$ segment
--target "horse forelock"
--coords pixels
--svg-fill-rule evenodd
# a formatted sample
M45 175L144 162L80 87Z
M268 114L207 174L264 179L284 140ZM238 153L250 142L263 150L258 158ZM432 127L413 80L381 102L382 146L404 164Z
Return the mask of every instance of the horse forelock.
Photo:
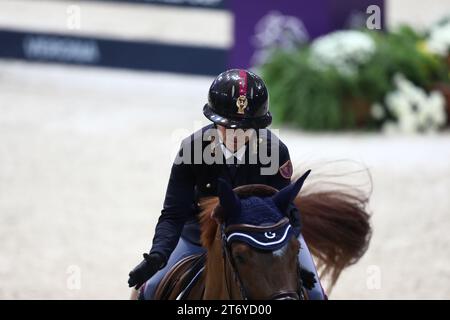
M239 198L243 199L247 198L251 196L264 197L268 197L274 195L278 190L272 187L266 185L260 184L252 184L250 185L246 185L238 187L234 189L235 193L237 194Z
M200 199L200 205L201 211L200 215L201 235L201 242L204 247L208 248L213 244L217 229L217 221L212 217L213 211L216 216L223 216L223 208L220 206L218 197L208 197ZM237 194L239 198L244 199L252 196L263 197L269 197L276 193L278 190L270 186L259 184L252 184L235 188L234 191Z
M200 216L201 238L201 242L203 247L208 248L212 245L215 237L217 226L217 222L212 216L213 210L223 210L219 205L219 201L218 197L208 197L206 198L200 198L200 205L201 211Z

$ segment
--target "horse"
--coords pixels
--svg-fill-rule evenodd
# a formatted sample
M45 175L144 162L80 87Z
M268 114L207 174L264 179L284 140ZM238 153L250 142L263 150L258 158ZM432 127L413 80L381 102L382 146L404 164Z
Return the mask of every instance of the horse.
M256 299L269 299L288 300L309 299L307 291L318 279L314 279L314 274L302 267L298 261L298 254L301 246L298 237L300 230L294 230L288 216L289 206L293 203L300 211L302 224L301 232L317 262L317 267L321 272L320 279L329 275L331 287L335 284L342 270L348 266L357 262L367 250L371 235L370 216L365 209L368 199L340 191L319 192L303 195L299 193L310 170L290 185L280 190L264 185L246 185L233 189L223 180L219 181L218 196L202 200L200 218L202 247L206 248L206 253L190 256L178 262L164 277L156 290L155 299L184 299L188 300L215 299L225 300Z

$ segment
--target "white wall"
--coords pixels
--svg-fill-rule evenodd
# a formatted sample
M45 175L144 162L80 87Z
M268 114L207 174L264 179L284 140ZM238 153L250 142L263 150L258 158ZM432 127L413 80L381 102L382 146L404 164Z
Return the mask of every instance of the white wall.
M450 0L430 0L426 1L410 0L386 0L386 23L388 27L394 27L400 25L398 24L406 23L419 29L421 29L431 24L446 15L450 15Z
M230 47L232 41L232 28L233 24L232 15L224 10L220 10L170 7L131 3L120 3L93 1L62 1L0 0L0 28L41 32L50 32L86 36L94 36L132 40L145 40L179 44L186 44L224 48ZM79 20L79 28L73 28L75 20Z

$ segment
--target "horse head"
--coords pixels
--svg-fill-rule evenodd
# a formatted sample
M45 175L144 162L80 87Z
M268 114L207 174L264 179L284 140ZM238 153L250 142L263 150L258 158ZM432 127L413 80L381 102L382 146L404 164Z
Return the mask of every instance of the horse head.
M218 193L219 203L211 213L212 220L216 222L215 231L209 230L210 236L206 235L208 231L203 220L203 232L202 237L203 243L208 250L207 275L205 287L206 293L215 291L216 296L220 291L223 297L251 299L302 299L302 286L298 261L298 256L300 245L298 240L299 230L294 229L290 223L288 216L291 204L296 197L310 172L310 169L294 183L279 191L271 187L260 185L251 185L239 187L233 190L227 182L220 179ZM208 278L210 282L208 287Z

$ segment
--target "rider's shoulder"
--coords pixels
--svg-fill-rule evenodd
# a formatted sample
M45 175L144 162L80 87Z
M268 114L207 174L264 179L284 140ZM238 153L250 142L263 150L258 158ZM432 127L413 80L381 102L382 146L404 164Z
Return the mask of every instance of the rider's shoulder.
M208 136L212 135L210 133L210 129L214 129L214 124L209 124L197 130L193 133L186 137L181 141L180 147L177 155L182 157L185 152L189 152L193 158L195 148L199 146L203 149L210 141Z
M260 133L259 137L260 141L259 140L260 144L266 144L270 148L278 149L281 155L282 154L288 153L288 149L285 143L272 131L268 129L264 129L266 132L263 134Z

